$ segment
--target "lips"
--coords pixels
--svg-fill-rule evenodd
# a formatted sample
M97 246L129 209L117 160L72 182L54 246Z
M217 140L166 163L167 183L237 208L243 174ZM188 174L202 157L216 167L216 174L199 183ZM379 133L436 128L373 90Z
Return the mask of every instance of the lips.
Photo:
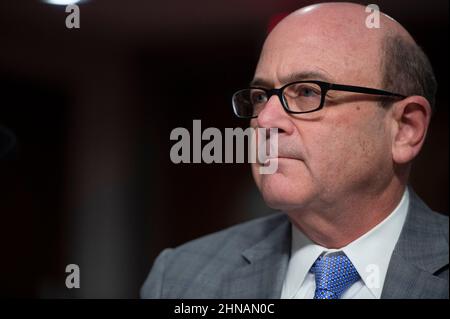
M267 158L263 163L259 162L260 165L266 167L270 165L270 161L273 160L288 159L284 157L269 157L271 158Z
M278 159L276 160L283 159L299 160L303 160L301 158L297 157L289 156L280 155L276 156L262 156L264 157L260 160L258 157L257 160L260 165L266 166L268 165L270 160Z

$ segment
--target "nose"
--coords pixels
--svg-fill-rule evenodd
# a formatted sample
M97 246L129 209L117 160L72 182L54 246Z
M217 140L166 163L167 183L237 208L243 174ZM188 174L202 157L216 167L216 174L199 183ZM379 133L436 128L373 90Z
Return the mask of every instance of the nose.
M293 125L290 116L284 109L279 98L275 93L269 99L263 109L261 110L256 119L256 123L258 127L263 128L278 128L278 134L286 133L290 134L293 130Z

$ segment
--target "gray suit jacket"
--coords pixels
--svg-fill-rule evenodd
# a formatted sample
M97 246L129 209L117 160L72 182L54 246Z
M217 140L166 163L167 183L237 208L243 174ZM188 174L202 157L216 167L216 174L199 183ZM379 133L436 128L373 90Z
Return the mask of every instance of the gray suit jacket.
M273 215L253 220L195 240L173 249L166 249L157 258L149 275L141 289L141 298L248 298L253 299L280 298L283 281L285 277L290 254L291 236L290 222L284 214L278 213ZM434 212L410 189L410 204L406 220L390 261L381 297L402 299L411 298L449 298L449 292L448 273L449 275L448 217Z

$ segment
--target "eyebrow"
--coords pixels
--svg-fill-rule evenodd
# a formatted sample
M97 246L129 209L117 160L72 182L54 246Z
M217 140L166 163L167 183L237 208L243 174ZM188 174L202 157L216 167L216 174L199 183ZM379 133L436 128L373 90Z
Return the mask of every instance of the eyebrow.
M282 85L292 82L306 80L320 80L328 82L332 82L331 78L323 72L319 71L305 71L299 72L291 73L284 77L280 78ZM273 87L273 82L269 80L266 80L262 78L255 78L249 83L250 87L262 87L266 88Z

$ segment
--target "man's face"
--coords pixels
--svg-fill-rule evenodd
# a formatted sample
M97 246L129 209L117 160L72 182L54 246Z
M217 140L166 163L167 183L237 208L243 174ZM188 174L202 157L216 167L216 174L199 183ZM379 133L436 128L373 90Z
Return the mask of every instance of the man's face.
M289 114L285 112L277 96L272 96L256 119L251 120L251 126L265 128L274 127L279 129L278 171L270 175L259 175L259 163L252 165L253 174L257 185L269 206L287 211L302 209L322 209L346 200L350 194L352 196L382 189L391 177L393 169L389 131L387 127L387 115L389 111L380 107L374 97L350 92L329 91L324 108L316 112L304 114ZM272 31L265 43L254 76L259 86L264 86L268 88L277 87L296 80L321 80L334 83L381 88L379 35L364 35L364 18L360 22L362 27L344 25L337 21L305 16L283 21Z

